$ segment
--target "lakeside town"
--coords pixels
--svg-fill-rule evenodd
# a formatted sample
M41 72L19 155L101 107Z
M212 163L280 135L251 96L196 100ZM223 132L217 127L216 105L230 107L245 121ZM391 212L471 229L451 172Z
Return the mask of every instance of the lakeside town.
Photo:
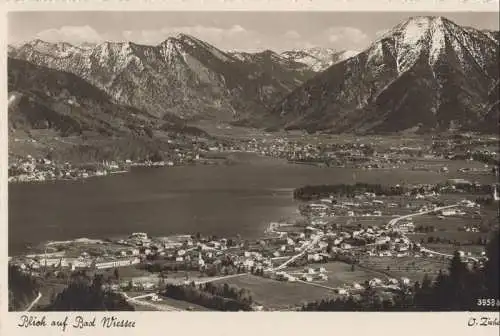
M105 160L98 162L78 163L74 163L66 161L62 162L48 157L35 157L31 155L27 155L24 157L11 157L9 161L9 182L41 182L55 180L75 180L125 173L136 167L168 167L198 164L216 164L216 161L204 157L204 153L217 152L222 145L213 144L196 147L186 148L179 146L167 155L163 155L155 153L145 158L138 160L127 159L119 160Z
M77 278L92 279L98 276L104 289L137 310L183 311L228 310L299 310L323 300L348 300L362 297L370 290L388 301L406 293L426 279L436 278L445 272L457 251L461 260L471 269L482 269L488 261L486 253L490 234L497 228L499 191L497 184L491 184L491 176L498 176L498 153L495 149L496 138L464 135L405 140L373 137L344 139L293 134L269 137L265 135L235 140L222 139L189 147L173 147L171 152L139 160L123 159L87 164L55 161L51 158L17 157L9 162L9 182L40 182L62 179L76 180L125 173L139 167L166 169L177 166L234 164L239 159L235 152L270 159L277 164L308 165L357 170L398 171L401 176L420 171L435 173L442 182L431 183L383 185L357 182L349 184L298 186L292 194L298 205L295 216L271 222L260 238L206 236L193 232L163 237L151 236L146 232L137 232L121 237L81 238L68 241L53 241L34 248L25 255L10 256L9 266L39 284L35 294L16 309L43 309L54 302Z
M136 232L124 237L100 239L83 238L67 241L45 243L38 253L9 257L9 264L33 278L41 279L41 288L30 309L65 286L74 274L88 273L106 276L105 288L121 296L139 310L218 310L210 303L203 304L178 292L184 288L198 288L202 291L214 291L217 286L233 285L252 293L240 310L296 310L302 303L325 297L350 297L364 292L368 287L383 295L390 296L409 288L424 277L437 275L453 257L453 251L458 250L461 259L472 268L481 268L487 261L485 250L486 236L494 227L497 215L494 208L499 200L497 186L482 186L458 179L451 179L440 185L414 185L383 187L376 185L360 184L352 186L340 185L327 188L304 188L296 190L295 197L304 201L297 210L300 215L298 219L270 223L261 239L250 240L239 237L209 237L199 234L188 234L163 237L151 237L145 232ZM288 298L281 303L280 295ZM485 197L477 197L477 190Z
M64 179L80 179L128 172L135 167L168 167L199 164L219 164L224 161L216 155L237 152L247 152L270 157L284 159L293 165L301 163L334 167L362 169L404 169L416 171L433 171L445 174L453 172L481 175L498 174L498 162L500 155L496 150L498 139L493 137L473 137L467 134L456 137L436 138L428 145L390 145L377 142L377 137L343 143L335 142L318 142L313 144L306 138L293 139L283 136L269 139L264 136L258 139L254 138L236 141L213 141L209 143L201 143L190 148L178 147L166 155L155 155L138 160L127 159L75 164L70 162L60 162L47 157L36 157L32 156L9 158L9 182L39 182ZM455 168L447 167L454 162L479 162L479 166L460 166Z

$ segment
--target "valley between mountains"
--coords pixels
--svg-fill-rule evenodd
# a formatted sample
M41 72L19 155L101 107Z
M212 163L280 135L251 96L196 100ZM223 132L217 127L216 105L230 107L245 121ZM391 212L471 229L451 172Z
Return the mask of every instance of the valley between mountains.
M498 74L499 32L462 27L443 17L412 17L394 27L362 51L339 51L317 48L287 51L279 54L270 50L255 53L224 51L195 37L184 34L169 38L155 46L137 44L129 42L107 42L96 45L74 45L36 40L17 46L9 46L8 76L10 155L55 152L62 157L71 158L71 153L89 152L88 158L110 158L114 155L141 157L170 151L176 146L190 146L199 138L209 147L214 134L208 134L200 125L218 125L224 128L238 127L276 132L295 130L310 132L363 134L459 132L477 132L496 133L498 129ZM114 149L104 155L103 150L111 144Z

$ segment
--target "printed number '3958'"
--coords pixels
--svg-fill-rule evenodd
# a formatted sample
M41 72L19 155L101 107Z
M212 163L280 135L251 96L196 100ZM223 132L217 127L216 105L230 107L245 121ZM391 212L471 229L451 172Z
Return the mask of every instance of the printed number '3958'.
M477 299L477 306L489 307L493 307L495 306L499 307L500 305L500 300L498 299L491 299L479 298L481 299Z

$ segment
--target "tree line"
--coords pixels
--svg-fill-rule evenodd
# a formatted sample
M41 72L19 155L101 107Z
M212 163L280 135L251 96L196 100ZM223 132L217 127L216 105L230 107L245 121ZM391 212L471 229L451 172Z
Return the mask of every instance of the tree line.
M359 194L367 192L375 194L377 196L400 196L409 193L412 195L423 194L427 192L443 192L442 187L451 186L448 182L427 187L423 186L414 187L400 186L389 186L385 185L364 183L359 182L354 184L341 184L305 186L298 188L294 190L294 198L303 201L311 201L331 196L346 197L352 198ZM480 185L464 183L454 183L455 188L465 192L479 194L491 194L493 190L492 185L482 184Z
M181 300L209 308L220 311L250 311L253 301L251 294L247 289L239 289L226 284L222 285L217 285L209 283L197 285L193 282L187 285L181 285L167 284L162 294L163 295L174 299Z
M14 311L23 309L37 296L40 285L37 280L29 275L24 273L17 267L13 265L8 265L8 305L9 311Z
M74 277L69 285L60 293L56 297L48 306L44 307L43 311L131 311L135 310L133 306L127 302L123 296L106 288L103 276L98 274L92 279L86 276L78 275Z

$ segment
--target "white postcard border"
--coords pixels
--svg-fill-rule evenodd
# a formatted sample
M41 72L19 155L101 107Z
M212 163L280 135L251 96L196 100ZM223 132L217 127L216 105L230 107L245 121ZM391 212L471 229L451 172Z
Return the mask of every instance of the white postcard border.
M0 173L0 209L3 233L2 238L0 297L1 312L0 317L0 335L63 335L70 334L87 335L139 335L155 333L161 335L307 335L331 335L339 333L380 335L399 334L413 335L432 334L467 335L471 334L498 335L498 327L467 326L474 321L478 321L484 317L500 319L499 313L462 312L458 313L285 313L212 313L180 312L172 313L150 312L119 313L115 312L87 312L61 313L32 312L28 314L21 312L7 312L8 301L7 278L8 197L7 192L7 91L1 89L0 98L4 111L0 118L2 128L1 137L0 156L2 161ZM7 11L45 11L100 10L155 11L161 10L204 11L232 10L269 11L291 10L364 11L498 11L499 1L495 0L357 0L196 0L104 0L100 1L86 0L28 0L24 1L4 0L1 5L0 36L0 75L6 89L7 85L6 58L7 42ZM54 321L63 321L68 318L66 330L63 332L61 327L34 327L26 328L18 326L24 314L41 319L45 315L47 323ZM122 327L106 328L99 325L102 318L112 316L125 320L134 321L135 327ZM78 329L72 327L75 317L80 315L89 320L96 318L96 328Z

